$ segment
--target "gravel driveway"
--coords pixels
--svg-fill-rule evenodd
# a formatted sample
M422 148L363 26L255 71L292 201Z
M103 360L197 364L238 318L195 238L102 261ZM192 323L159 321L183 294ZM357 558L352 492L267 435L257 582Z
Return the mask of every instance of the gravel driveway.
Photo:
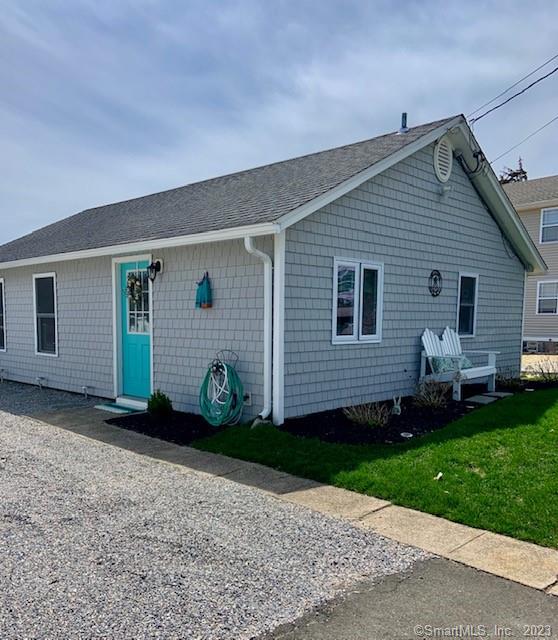
M26 416L7 413L19 404L8 395L18 394L19 385L0 386L0 450L0 638L15 638L182 638L249 639L295 618L359 580L407 570L425 554L295 505L285 503L257 490L222 479L192 473L46 425ZM36 392L28 401L37 402Z

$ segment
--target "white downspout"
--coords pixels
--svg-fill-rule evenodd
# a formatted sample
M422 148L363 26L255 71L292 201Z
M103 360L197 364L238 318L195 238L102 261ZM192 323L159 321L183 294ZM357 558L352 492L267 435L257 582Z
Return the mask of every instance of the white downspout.
M272 295L272 275L273 265L271 257L267 254L255 248L253 241L253 237L247 236L244 239L244 244L247 252L257 257L263 262L264 268L264 374L263 378L264 394L264 406L259 415L260 420L266 420L271 413L272 409L272 324L273 320Z

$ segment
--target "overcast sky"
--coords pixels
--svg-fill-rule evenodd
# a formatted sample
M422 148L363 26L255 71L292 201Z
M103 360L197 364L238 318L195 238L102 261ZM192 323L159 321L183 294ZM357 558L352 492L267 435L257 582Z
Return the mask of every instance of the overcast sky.
M558 3L533 0L491 2L323 0L154 1L144 0L0 1L0 243L88 207L137 196L202 179L378 135L398 128L401 111L408 111L410 126L475 109L557 52ZM474 131L489 158L493 158L558 114L558 73L477 124ZM497 171L522 157L530 178L558 173L558 122L494 165Z

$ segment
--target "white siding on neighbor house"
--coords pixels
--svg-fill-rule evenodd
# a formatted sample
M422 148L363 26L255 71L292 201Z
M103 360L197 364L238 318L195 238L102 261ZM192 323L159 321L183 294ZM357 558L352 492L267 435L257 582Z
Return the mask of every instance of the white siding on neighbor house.
M558 315L537 314L537 288L540 281L558 281L558 242L540 243L540 232L541 210L535 209L528 211L520 212L520 217L540 252L548 267L548 272L541 276L527 276L525 299L524 337L558 340Z
M439 333L447 326L456 327L458 278L459 271L479 273L479 283L476 337L463 339L464 348L498 350L498 366L519 372L524 278L523 266L507 244L458 163L454 163L450 192L443 197L433 169L433 149L431 145L288 229L286 244L285 357L285 416L289 417L341 406L411 394L417 382L420 358L420 336L426 326ZM332 345L332 292L333 260L337 257L384 262L383 336L380 344ZM439 297L432 297L428 289L428 278L433 269L441 270L444 289Z
M153 286L153 385L169 395L177 409L197 412L199 388L208 365L219 349L231 349L239 354L238 370L246 390L252 393L252 407L246 407L244 417L254 417L263 406L263 266L261 261L247 253L241 240L224 242L157 251L153 255L164 259L164 273L158 276ZM6 370L8 379L35 384L37 376L45 377L49 387L80 392L83 385L87 385L91 394L109 398L114 397L113 372L113 330L111 257L4 270L0 272L5 281L7 351L0 353L0 367ZM58 312L58 357L35 355L33 299L33 273L56 272ZM196 284L205 271L209 271L213 292L213 309L195 309ZM273 244L269 238L257 238L255 246L271 253Z

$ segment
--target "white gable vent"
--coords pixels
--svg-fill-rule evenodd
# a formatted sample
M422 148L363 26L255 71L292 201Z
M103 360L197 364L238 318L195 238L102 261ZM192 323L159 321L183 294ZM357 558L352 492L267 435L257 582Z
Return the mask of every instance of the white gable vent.
M444 183L448 181L451 175L453 161L452 146L448 138L444 136L436 143L434 150L434 167L436 175L439 181Z

